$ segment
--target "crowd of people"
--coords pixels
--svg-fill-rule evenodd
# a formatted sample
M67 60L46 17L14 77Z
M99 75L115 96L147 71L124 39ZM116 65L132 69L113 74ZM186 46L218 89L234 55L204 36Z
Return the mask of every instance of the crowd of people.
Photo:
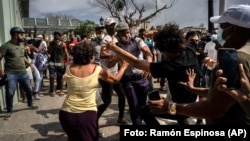
M102 135L98 125L98 120L111 103L114 92L118 97L118 110L117 125L129 124L128 120L124 118L124 113L126 102L128 103L131 125L160 125L156 117L176 120L178 125L190 125L187 119L192 116L198 119L196 124L215 125L250 125L250 112L249 108L250 98L250 66L250 5L239 5L228 8L221 16L211 17L211 22L219 24L212 32L204 35L197 31L183 32L176 23L166 23L161 30L149 34L145 29L139 29L139 36L133 37L127 23L123 22L117 23L114 18L108 18L104 20L104 26L96 25L96 39L82 39L72 34L69 41L65 43L60 32L55 31L53 40L47 45L42 35L37 36L40 42L37 46L31 38L23 38L24 31L19 27L14 27L10 29L11 40L3 44L0 48L0 58L5 58L4 70L0 67L0 76L7 76L5 87L6 93L7 113L5 119L10 119L13 109L13 98L18 82L23 92L23 98L27 98L28 107L32 109L38 109L33 100L39 100L39 93L44 75L48 68L49 76L49 95L54 97L58 91L58 96L63 96L65 82L67 90L67 94L59 114L59 120L70 141L96 141ZM224 76L218 60L217 51L221 48L233 48L237 50L241 89L228 89L226 83L228 79ZM161 78L169 90L167 97L162 97L158 100L148 100L148 94L154 89L152 78ZM44 57L44 67L39 66L37 61L39 57ZM97 97L101 97L102 104L97 103ZM34 79L34 87L30 82Z

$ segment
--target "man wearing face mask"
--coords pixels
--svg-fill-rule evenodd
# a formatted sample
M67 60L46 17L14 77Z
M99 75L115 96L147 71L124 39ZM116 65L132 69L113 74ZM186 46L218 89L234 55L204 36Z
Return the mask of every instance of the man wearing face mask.
M28 105L29 108L33 109L37 109L39 107L34 105L32 98L32 89L30 84L29 77L26 70L25 64L25 60L24 53L25 55L24 46L24 36L23 38L24 31L22 28L18 27L14 27L10 29L11 40L3 44L0 48L0 59L4 58L5 59L4 70L4 72L2 68L0 63L0 76L2 77L7 74L7 82L5 86L6 93L5 97L6 99L7 113L4 119L6 120L10 118L12 114L13 110L13 97L15 93L18 81L20 85L25 92L27 97ZM30 62L28 65L30 65L31 66Z
M106 18L104 21L105 31L106 29L107 34L103 35L105 34L102 32L97 34L97 38L102 39L101 43L100 62L101 66L106 69L114 75L118 73L119 67L119 63L118 65L119 60L118 57L116 57L115 53L110 50L106 48L106 43L113 40L114 39L116 43L118 41L115 37L115 31L116 21L112 18ZM108 83L105 81L101 80L99 81L102 87L101 98L102 96L103 104L99 106L98 105L98 110L97 114L99 119L103 113L111 103L112 99L113 90L115 91L117 96L118 96L118 108L119 112L117 122L118 125L125 125L129 123L124 119L125 103L125 93L120 82L113 84ZM104 136L101 132L99 130L100 136Z
M209 88L205 88L201 89L183 83L189 90L198 94L202 94L208 98L203 101L196 102L183 104L173 102L163 99L156 101L149 101L149 106L153 113L165 113L186 115L194 117L205 118L207 124L212 125L250 125L250 116L241 108L248 105L241 105L234 99L229 95L222 91L219 91L218 88L219 83L216 83L216 70L218 70L218 64L213 70L211 74L211 84ZM219 30L217 36L218 43L225 48L233 48L237 49L238 57L238 63L242 64L248 78L249 80L250 76L250 70L249 66L250 62L250 5L238 5L228 8L221 16L217 16L210 18L211 22L219 24Z
M141 107L145 106L147 98L147 95L149 91L149 83L148 79L151 75L151 74L144 71L131 66L129 66L126 70L121 80L121 82L125 91L130 111L130 116L133 125L141 125L142 123L142 118ZM152 62L153 55L152 54L149 48L141 38L132 38L131 35L129 27L127 23L121 22L116 26L117 36L118 42L115 44L121 48L131 53L139 60L144 60L147 62Z
M101 25L96 25L95 29L96 37L97 38L92 39L92 43L94 44L96 51L97 52L95 58L95 63L99 65L100 65L100 61L101 47L101 42L105 34L105 27Z

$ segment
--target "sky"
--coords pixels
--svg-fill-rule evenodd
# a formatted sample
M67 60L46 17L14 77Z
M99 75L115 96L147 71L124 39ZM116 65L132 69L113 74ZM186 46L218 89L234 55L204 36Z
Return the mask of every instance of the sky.
M104 18L110 17L110 14L97 7L94 7L89 4L88 1L94 1L92 0L30 0L30 17L35 18L44 18L44 13L58 13L63 15L67 15L75 17L81 20L89 20L93 21L98 24L101 16ZM174 22L181 27L194 26L200 26L202 23L207 29L208 17L208 0L177 0L177 3L172 7L157 14L158 15L150 20L150 25L153 26L162 25L168 22ZM149 14L154 10L154 6L152 2L153 0L135 0L139 5L143 3L145 5L146 9L145 15ZM225 8L238 4L250 4L250 0L225 0L226 2ZM219 0L213 0L214 10L214 16L219 15ZM165 2L171 0L159 0L158 4Z

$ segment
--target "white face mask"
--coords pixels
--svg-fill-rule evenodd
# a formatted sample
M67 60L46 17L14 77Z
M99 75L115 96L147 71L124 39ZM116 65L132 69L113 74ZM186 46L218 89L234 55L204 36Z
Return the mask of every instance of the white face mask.
M104 34L97 34L97 38L102 40L104 38Z

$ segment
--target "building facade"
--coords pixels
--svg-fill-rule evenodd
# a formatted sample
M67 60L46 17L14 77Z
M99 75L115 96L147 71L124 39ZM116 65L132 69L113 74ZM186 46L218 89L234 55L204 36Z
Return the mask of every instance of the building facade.
M16 26L23 27L22 22L23 10L23 5L29 1L21 0L1 0L0 3L0 16L2 19L0 22L0 29L1 33L0 38L0 45L11 39L9 30L10 32L11 27ZM2 110L6 107L5 100L5 89L4 87L0 87L0 110ZM17 103L20 95L19 94L19 90L17 90L14 99L14 103ZM2 64L4 64L4 59L2 59Z

